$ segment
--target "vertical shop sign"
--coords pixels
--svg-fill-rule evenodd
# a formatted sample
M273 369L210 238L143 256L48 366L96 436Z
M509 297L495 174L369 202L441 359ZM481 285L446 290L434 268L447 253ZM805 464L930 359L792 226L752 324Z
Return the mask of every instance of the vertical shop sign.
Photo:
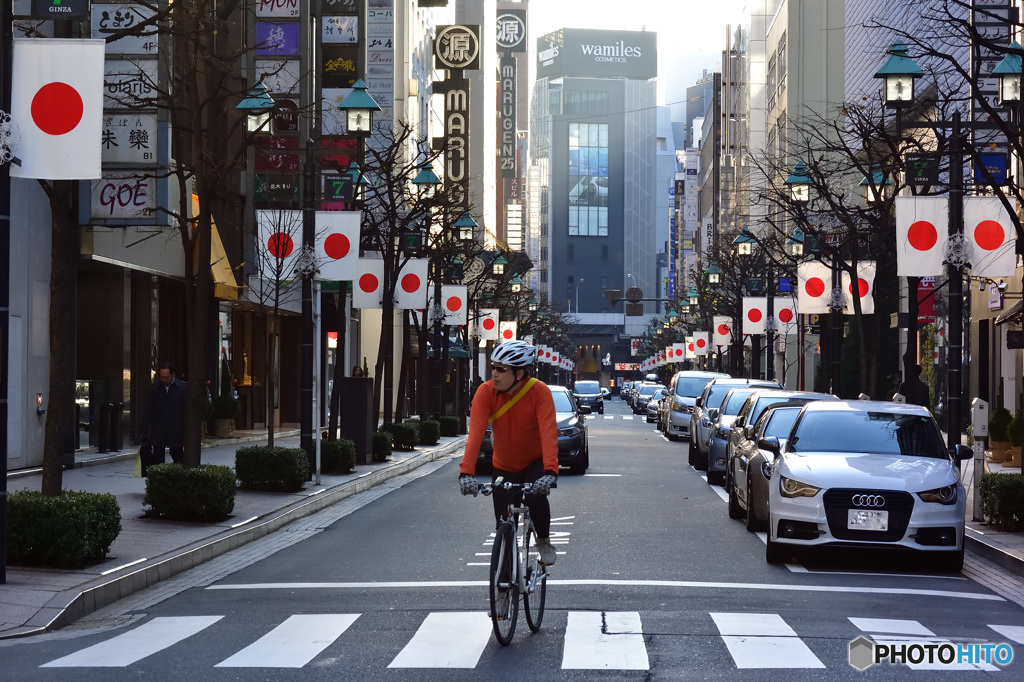
M499 114L500 158L500 168L502 177L517 177L516 158L517 139L516 126L516 74L517 66L515 57L505 57L500 60L500 110Z

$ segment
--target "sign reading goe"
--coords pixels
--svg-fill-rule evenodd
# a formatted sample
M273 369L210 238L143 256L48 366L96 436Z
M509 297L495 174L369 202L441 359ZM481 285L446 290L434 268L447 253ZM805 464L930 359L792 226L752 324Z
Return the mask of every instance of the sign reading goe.
M151 218L155 209L155 178L131 173L111 173L98 180L92 181L92 200L91 217L98 219L128 219Z

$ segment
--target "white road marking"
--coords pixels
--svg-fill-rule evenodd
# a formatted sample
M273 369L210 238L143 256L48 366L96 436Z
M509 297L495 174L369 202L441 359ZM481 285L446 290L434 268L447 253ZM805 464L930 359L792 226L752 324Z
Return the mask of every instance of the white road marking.
M610 474L606 473L602 474L596 473L588 473L583 475L586 477L621 477L623 474Z
M1003 597L993 594L924 589L853 586L815 585L767 583L740 583L656 580L628 580L569 579L561 580L548 578L548 585L582 586L647 587L693 589L738 589L747 590L874 594L955 598L986 601L1006 601ZM222 584L207 586L206 590L320 589L338 590L343 589L365 589L456 588L487 586L487 581L454 581L337 582L316 582L302 583L292 582L237 584Z
M605 415L604 414L603 419L607 420L611 420L614 419L614 415Z
M1020 644L1024 644L1024 626L990 624L987 626L1009 639Z
M825 668L823 664L797 635L795 631L777 614L727 613L710 613L737 667L742 669L759 668Z
M568 521L574 519L575 519L575 514L571 516L559 517L555 517L550 520L553 522L559 522Z
M564 639L562 669L649 670L649 660L643 638L639 612L569 612Z
M709 485L712 489L720 498L726 502L728 502L728 493L725 489L720 486L716 485ZM706 482L706 476L701 478L705 478Z
M387 667L391 668L474 668L490 638L492 627L490 617L485 612L453 612L449 613L430 613L410 641Z
M192 616L188 617L158 617L130 631L45 664L39 667L125 667L171 646L199 632L220 620L224 616Z
M935 636L934 632L917 621L900 619L859 618L849 617L850 622L863 631L869 633L872 639L877 642L888 643L902 643L911 644L925 641L940 644L950 642L947 639ZM916 670L978 670L995 671L999 669L995 666L985 663L974 663L958 662L951 664L944 664L937 662L931 663L925 662L918 663L906 663L907 667Z
M624 415L623 418L625 420L631 420L633 419L633 415Z
M355 622L360 614L300 614L293 615L258 640L219 663L214 667L254 668L301 668L323 651Z

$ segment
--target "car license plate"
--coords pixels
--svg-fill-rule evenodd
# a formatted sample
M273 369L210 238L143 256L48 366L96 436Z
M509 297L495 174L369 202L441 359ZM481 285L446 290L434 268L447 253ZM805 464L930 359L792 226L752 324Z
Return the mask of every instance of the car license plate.
M888 511L883 511L848 509L848 529L875 531L888 531Z

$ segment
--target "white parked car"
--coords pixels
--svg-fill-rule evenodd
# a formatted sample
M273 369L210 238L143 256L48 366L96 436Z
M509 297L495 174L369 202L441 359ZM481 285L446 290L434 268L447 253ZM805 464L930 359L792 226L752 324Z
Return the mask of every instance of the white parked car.
M787 561L794 549L829 545L872 548L904 548L934 554L940 567L957 572L963 567L966 494L959 476L959 462L972 456L970 448L959 445L949 452L931 413L923 407L876 401L814 401L804 406L782 448L778 438L763 438L758 445L774 455L768 489L769 523L766 559L770 564Z

